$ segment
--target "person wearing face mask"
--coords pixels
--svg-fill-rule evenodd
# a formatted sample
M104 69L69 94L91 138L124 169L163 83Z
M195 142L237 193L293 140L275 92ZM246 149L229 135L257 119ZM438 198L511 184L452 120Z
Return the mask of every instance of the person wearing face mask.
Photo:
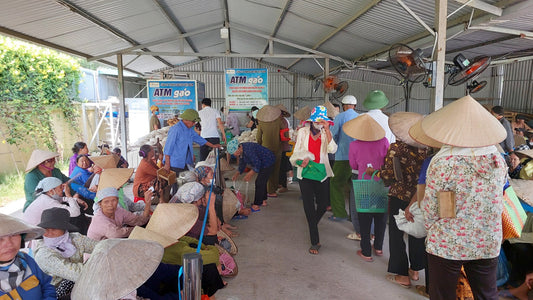
M259 122L258 121L256 117L259 110L260 109L256 106L253 106L251 109L250 121L247 123L246 127L249 128L251 129L249 130L254 130L258 125Z
M63 190L65 185L62 183L60 179L53 177L46 177L40 181L36 188L35 193L37 197L23 213L23 220L29 224L36 225L40 222L43 211L50 208L56 207L63 208L69 211L71 217L76 217L80 216L80 205L86 207L87 205L84 201L78 198L72 197L69 195L63 198Z
M158 116L159 112L159 108L157 106L153 105L150 108L152 115L150 119L150 132L156 130L161 129L161 125L160 121L157 116Z
M327 109L323 106L316 106L312 111L310 117L304 126L298 130L297 140L295 145L293 154L290 159L291 164L297 167L297 172L304 209L308 224L311 243L309 250L310 254L317 255L318 251L321 246L319 238L318 227L318 223L326 211L329 198L329 178L334 175L328 160L328 153L335 153L337 150L337 145L332 137L330 126L334 124L327 116ZM307 175L309 170L308 167L318 170L313 176Z

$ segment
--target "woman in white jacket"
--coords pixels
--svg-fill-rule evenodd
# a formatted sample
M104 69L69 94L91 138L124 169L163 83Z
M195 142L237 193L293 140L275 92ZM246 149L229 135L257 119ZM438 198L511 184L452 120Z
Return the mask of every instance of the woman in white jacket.
M317 225L324 214L329 201L329 177L333 177L333 173L328 158L328 153L335 153L337 149L337 145L333 139L329 127L334 124L327 116L327 109L323 106L318 106L313 109L310 117L304 126L298 130L298 135L293 154L290 159L291 163L297 167L297 175L310 234L311 246L309 249L309 253L316 255L321 245L319 239L318 229Z

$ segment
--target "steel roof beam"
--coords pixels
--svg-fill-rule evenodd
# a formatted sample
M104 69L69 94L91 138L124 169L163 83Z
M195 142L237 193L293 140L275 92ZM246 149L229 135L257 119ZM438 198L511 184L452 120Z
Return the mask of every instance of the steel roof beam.
M276 23L273 31L271 35L271 36L275 37L276 36L283 21L292 3L292 0L287 0L278 19ZM264 54L268 51L273 52L273 49L268 49L273 47L273 43L270 39L262 52Z
M486 12L494 15L501 16L503 11L502 9L498 7L479 0L456 0L454 1L477 9L482 10Z
M134 40L118 29L110 25L78 6L66 0L55 0L57 3L66 7L73 12L79 15L100 27L105 30L110 32L114 35L126 41L131 44L136 46L141 44ZM172 66L172 64L160 57L153 57L155 58L164 64L168 66ZM148 51L148 49L142 49Z
M225 25L223 26L228 28L228 37L229 38L225 39L226 53L230 53L232 52L231 47L231 30L229 26L230 26L229 13L228 4L227 0L221 0L223 9L224 24Z
M383 0L374 0L366 6L361 10L357 12L349 19L335 29L329 34L323 38L311 48L315 50L339 32L341 31L367 12L376 5L380 3ZM294 61L286 68L290 68L300 61L300 59L298 59Z
M180 35L184 33L185 31L177 19L174 14L168 11L168 6L161 0L153 0L154 2L161 11L167 20L177 31ZM194 52L198 52L198 50L194 45L191 39L187 37L185 37L185 39L190 47Z
M231 57L254 58L322 58L339 59L327 54L256 54L252 53L248 54L236 53L203 53L183 52L185 53L177 52L166 52L128 51L121 54L130 55L139 55L162 56L174 56L197 57Z

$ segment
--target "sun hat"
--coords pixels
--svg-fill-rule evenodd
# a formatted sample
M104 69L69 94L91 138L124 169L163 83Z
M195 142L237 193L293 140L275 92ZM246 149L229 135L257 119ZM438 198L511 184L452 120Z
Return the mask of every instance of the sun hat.
M422 122L423 119L422 119L418 121L409 129L409 136L417 142L426 146L434 148L441 148L443 144L433 139L426 135L421 126Z
M225 188L223 194L222 208L223 214L223 218L225 223L228 223L238 211L240 202L239 201L237 197L231 189L227 188ZM213 196L212 201L215 200Z
M269 105L265 105L260 109L259 110L256 117L259 121L266 122L270 122L275 120L280 117L281 113L281 109L277 107Z
M193 227L197 220L199 215L198 209L194 204L176 203L161 203L158 204L146 226L146 229L177 240L183 236Z
M430 138L448 145L459 147L466 147L475 148L498 144L506 138L507 134L502 124L489 112L473 98L469 94L455 101L432 113L422 120L422 129Z
M152 105L150 108L150 109L152 112L157 111L159 111L159 109L156 105Z
M278 108L283 112L281 113L285 116L283 117L290 117L291 115L287 108L282 104L277 104L279 105L274 106Z
M139 240L151 241L159 243L164 249L178 242L178 239L173 239L169 237L147 229L139 226L135 226L128 237L128 239Z
M374 120L370 115L366 114L362 114L357 117L345 123L342 128L345 133L349 136L358 140L365 141L376 141L381 139L385 137L385 132L381 125Z
M42 213L40 223L36 226L46 229L56 229L67 230L70 232L78 232L79 228L69 222L70 218L70 214L68 210L64 208L56 207L55 207L44 210Z
M72 291L72 299L81 300L113 300L120 299L133 291L143 284L155 271L161 262L164 251L160 244L155 242L129 239L107 239L99 242L95 247L89 259L83 268L80 276L76 282Z
M383 91L379 90L375 90L368 93L363 103L363 105L366 109L370 110L375 109L380 109L384 107L389 103L389 99L388 99Z
M193 121L196 122L200 122L201 120L197 111L193 109L186 109L179 117L183 120Z
M233 154L237 151L239 144L239 142L237 138L233 138L227 145L227 149L228 153Z
M59 186L63 183L59 178L53 177L46 177L39 181L39 182L36 187L35 190L36 191L40 189L42 193L45 193Z
M327 116L332 119L334 119L339 113L335 108L331 102L327 101L323 103L325 104L321 104L326 108L327 112Z
M294 113L294 117L300 120L306 120L310 117L312 109L308 106L304 106Z
M326 121L332 125L333 125L333 121L327 117L327 109L323 106L319 105L312 109L310 117L305 121L314 122L318 122L323 120Z
M108 197L117 197L118 199L118 191L116 188L112 187L108 187L101 190L98 190L97 195L96 193L95 201L98 202Z
M357 100L355 96L351 95L347 95L343 97L341 103L344 104L351 105L355 105L357 104Z
M396 137L396 138L409 145L418 148L426 148L426 145L419 143L415 140L409 135L409 130L414 124L423 119L423 115L413 112L397 112L392 114L389 118L388 123L391 130Z
M191 203L198 200L202 197L203 197L205 193L205 189L201 183L197 182L190 182L185 184L179 188L176 194L177 199L182 203Z
M12 216L0 213L0 224L2 224L0 227L0 237L2 237L10 235L25 234L24 239L26 241L34 239L42 235L45 230L41 228L30 225L25 223L21 220Z
M32 153L28 162L27 165L25 172L28 172L32 170L39 165L45 161L49 159L54 158L59 156L59 153L53 152L46 150L37 149L32 152Z
M103 169L116 168L118 163L120 159L118 156L111 154L110 155L106 155L94 156L89 157L91 161L92 161L99 167Z
M134 169L132 168L111 168L105 169L101 173L98 185L98 191L102 190L106 188L111 187L117 189L121 188L131 177L133 173Z

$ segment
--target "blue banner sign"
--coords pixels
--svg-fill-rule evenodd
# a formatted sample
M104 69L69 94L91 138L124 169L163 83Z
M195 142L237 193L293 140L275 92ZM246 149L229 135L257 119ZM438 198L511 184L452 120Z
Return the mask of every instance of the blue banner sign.
M252 106L261 107L268 104L268 73L267 69L225 69L225 86L226 106L232 111L249 111Z

